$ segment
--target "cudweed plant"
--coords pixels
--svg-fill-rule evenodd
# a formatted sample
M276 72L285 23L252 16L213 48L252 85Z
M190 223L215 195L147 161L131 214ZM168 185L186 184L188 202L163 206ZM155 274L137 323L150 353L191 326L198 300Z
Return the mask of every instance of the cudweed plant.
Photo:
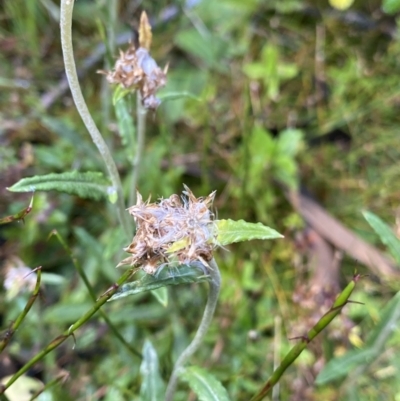
M167 67L161 69L150 55L152 32L145 13L141 17L139 31L139 46L130 45L126 51L121 51L113 69L109 71L100 71L111 85L115 85L114 104L133 91L137 93L137 145L132 165L132 178L129 198L131 206L126 210L120 175L106 142L96 126L83 97L76 71L72 45L72 14L75 0L61 0L61 37L65 69L76 107L102 158L108 175L107 180L98 172L70 172L25 178L11 187L11 191L54 190L96 199L106 196L115 206L119 222L124 231L126 240L131 239L131 243L125 248L128 256L118 264L130 267L115 283L97 299L82 268L73 256L67 245L58 233L54 233L73 260L74 264L87 287L94 302L93 307L89 310L68 329L46 346L6 382L0 390L0 396L5 394L12 384L32 367L71 336L97 312L101 313L112 332L134 357L143 358L141 369L144 380L141 394L144 399L163 399L173 401L179 378L185 379L201 399L229 400L228 393L212 375L196 367L184 368L190 358L201 345L211 323L216 307L221 286L221 275L213 253L217 248L236 242L254 239L273 239L282 237L278 232L259 223L255 224L242 221L216 220L212 210L215 192L203 197L196 197L186 185L181 195L175 194L152 203L150 199L144 201L140 193L136 191L145 138L145 123L147 110L156 110L160 103L157 94L158 89L165 85L167 77ZM158 373L153 373L157 383L145 380L157 364L150 364L147 359L158 360L153 347L147 340L141 353L128 344L111 322L101 308L108 301L172 285L207 282L209 286L208 297L201 322L193 339L176 361L166 390ZM260 391L251 399L255 401L262 399L307 345L340 311L347 301L357 280L357 275L336 301L332 308L290 352ZM24 310L8 332L7 338L0 343L0 351L5 348L16 329L16 324L20 325L39 293L41 272L38 268L32 297ZM25 218L31 209L31 205L26 210L0 220L2 224ZM133 282L125 283L138 270L143 272L142 278ZM132 238L133 226L137 230Z

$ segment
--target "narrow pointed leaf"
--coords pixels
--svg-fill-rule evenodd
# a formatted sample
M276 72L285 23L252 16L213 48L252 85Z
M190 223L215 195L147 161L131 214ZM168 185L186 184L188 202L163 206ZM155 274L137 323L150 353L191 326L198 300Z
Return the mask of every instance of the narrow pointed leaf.
M273 229L269 227L265 226L261 223L248 223L243 220L235 221L229 219L227 220L216 220L217 234L216 242L222 246L237 242L246 241L256 239L261 239L263 240L268 239L283 238L283 236Z
M134 122L132 116L132 110L130 110L129 99L127 98L123 98L118 101L115 105L115 111L117 119L119 133L121 137L122 143L127 150L130 156L132 157L134 153L135 145L134 141L135 139L135 127Z
M196 393L200 401L230 401L227 391L217 379L205 370L198 367L190 367L185 369L184 369L180 375L181 379L187 382L192 390Z
M381 318L379 322L369 334L366 340L366 347L374 348L378 354L388 338L398 326L400 318L400 290L381 311L380 316Z
M162 306L167 307L168 303L168 292L166 287L161 287L154 290L152 290L152 294Z
M147 339L144 344L142 352L143 358L140 368L140 372L142 377L142 383L140 391L141 401L158 401L163 399L165 391L165 386L160 374L159 369L159 363L157 353L151 342Z
M198 283L211 280L209 276L205 274L203 269L194 265L181 265L171 269L165 268L160 272L155 275L148 274L139 280L122 285L118 290L109 300L110 301L147 291L151 291L166 286L193 283Z
M164 102L170 100L176 100L184 98L189 98L200 102L201 100L200 98L191 93L187 91L165 91L157 94L157 97Z
M359 367L366 364L370 364L374 360L383 352L383 348L397 326L400 319L400 292L398 292L384 309L381 314L381 319L379 323L372 331L367 338L365 347L363 349L351 350L344 355L330 360L317 377L316 384L324 384L331 381L346 377L350 374L355 367Z
M114 89L113 95L112 102L115 107L117 103L126 96L135 92L131 89L126 89L123 87L119 85Z
M99 200L103 198L107 198L110 187L108 180L99 172L82 172L73 171L58 174L56 173L40 176L35 176L23 179L19 181L11 187L7 189L12 192L24 192L47 191L55 190L84 198Z
M400 264L400 240L396 236L390 227L385 223L377 216L371 212L367 211L363 211L363 215L369 224L380 238L383 244L387 246L390 252L395 259L398 264Z
M316 379L316 384L321 385L347 376L351 370L360 365L369 362L376 357L375 353L369 349L365 350L356 349L348 352L344 355L340 357L330 360L323 369L318 375Z

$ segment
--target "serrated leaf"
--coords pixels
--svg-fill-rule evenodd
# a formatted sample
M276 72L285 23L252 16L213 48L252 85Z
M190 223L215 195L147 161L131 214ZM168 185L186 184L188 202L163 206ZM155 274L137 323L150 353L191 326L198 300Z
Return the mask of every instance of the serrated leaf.
M72 171L74 172L56 173L40 176L35 176L22 179L7 190L14 192L25 192L46 191L50 191L54 190L59 192L63 192L83 198L98 200L107 197L110 184L101 172L82 172Z
M142 292L151 291L166 286L193 283L198 283L211 280L209 276L204 274L204 270L200 266L192 265L181 265L170 269L165 268L155 275L146 274L144 277L136 281L122 285L118 291L108 300L111 301L131 295L135 295Z
M264 225L261 223L248 223L243 220L235 221L229 219L225 220L216 220L217 235L216 242L222 246L237 242L246 241L256 239L268 239L283 238L283 236L273 229Z
M205 370L201 368L197 367L190 367L185 369L180 373L180 377L189 384L190 388L195 392L198 397L200 401L230 401L227 391L217 379Z
M146 340L143 347L142 353L143 359L140 367L140 371L142 378L142 384L140 389L141 401L158 401L164 398L165 387L159 372L159 363L157 353L151 342L148 340Z
M398 264L400 265L400 241L393 232L392 229L377 216L371 212L365 210L362 214L369 224L378 235L383 243L387 246L390 252Z

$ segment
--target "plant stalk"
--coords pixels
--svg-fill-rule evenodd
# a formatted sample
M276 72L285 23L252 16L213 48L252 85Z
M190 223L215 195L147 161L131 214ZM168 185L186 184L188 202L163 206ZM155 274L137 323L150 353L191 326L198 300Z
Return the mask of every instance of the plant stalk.
M125 209L122 185L118 171L109 149L104 139L98 129L88 109L82 93L78 78L73 54L72 37L72 17L74 0L61 0L60 26L61 32L61 42L66 75L68 80L73 99L77 109L86 127L106 166L114 190L117 194L117 202L116 204L119 221L122 226L127 237L130 239L132 235L132 231L129 225L128 221L125 217Z
M360 279L360 275L355 275L353 279L339 295L330 310L324 315L320 319L301 340L300 342L293 347L285 357L281 363L274 371L262 388L250 401L261 401L278 382L288 367L293 364L293 363L301 353L314 338L324 329L325 329L334 318L339 315L343 307L349 302L349 298L355 287L356 282Z
M94 303L96 303L96 296L93 288L90 283L88 278L84 270L78 260L73 254L72 251L62 237L57 231L53 231L53 233L57 238L71 259L75 267L83 281ZM131 354L141 359L142 357L141 353L131 346L122 336L109 318L107 314L101 309L99 309L99 312L111 331L114 335L126 348Z
M210 268L209 273L211 277L211 281L209 283L209 291L207 303L204 311L202 319L194 338L187 348L185 349L176 362L166 390L165 401L173 401L173 397L177 386L179 375L184 365L197 350L201 344L210 326L216 307L219 295L221 283L221 278L218 266L213 258L210 263Z
M8 344L14 334L18 329L22 323L24 319L30 310L32 306L36 300L38 296L40 291L41 277L41 266L35 269L37 273L37 279L35 287L32 294L29 299L23 311L19 315L15 322L13 322L7 331L5 336L0 340L0 354Z
M32 358L13 375L5 385L0 385L0 396L21 376L29 370L33 366L50 352L56 348L70 337L79 328L91 318L101 307L105 303L114 295L122 284L133 274L133 270L127 270L112 287L100 296L90 310L89 310L68 329L64 331L61 335L52 340L48 345Z
M136 111L137 127L136 131L137 139L135 155L133 162L132 180L131 185L129 200L129 205L132 205L136 203L136 194L140 171L140 167L144 148L146 125L147 110L143 107L141 94L137 90L136 107Z

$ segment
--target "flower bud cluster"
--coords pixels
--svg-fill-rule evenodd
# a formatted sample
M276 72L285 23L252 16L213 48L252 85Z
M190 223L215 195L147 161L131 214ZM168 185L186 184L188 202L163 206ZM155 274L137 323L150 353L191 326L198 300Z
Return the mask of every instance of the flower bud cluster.
M114 69L111 71L105 72L108 82L112 84L119 84L126 89L130 89L139 90L144 107L150 109L156 109L161 101L155 95L158 89L166 85L166 81L167 65L162 71L155 61L150 55L148 49L142 47L136 48L132 44L126 52L120 51L120 55L116 62Z
M157 203L144 202L142 197L138 192L136 205L132 206L128 210L135 220L137 230L132 242L125 250L132 255L124 260L118 265L127 265L138 266L149 274L155 274L161 266L174 263L183 264L189 264L195 262L201 262L206 268L212 257L212 253L215 246L215 231L214 216L210 209L215 195L215 191L205 198L196 198L187 186L181 197L175 194L166 199L162 199Z

